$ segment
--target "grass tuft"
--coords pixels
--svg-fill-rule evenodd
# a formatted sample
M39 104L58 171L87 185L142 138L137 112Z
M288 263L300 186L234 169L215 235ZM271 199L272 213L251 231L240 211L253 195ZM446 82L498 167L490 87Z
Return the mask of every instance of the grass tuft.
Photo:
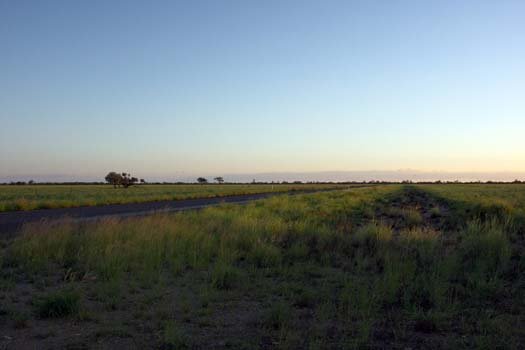
M227 290L233 288L237 281L239 277L239 273L237 269L230 265L224 262L218 261L214 266L211 272L211 285L215 288L221 290Z
M376 223L372 223L358 229L353 235L353 241L359 245L367 247L371 249L375 249L382 244L389 242L392 238L392 231L391 227L381 224Z
M79 293L73 290L64 289L59 291L50 293L38 299L34 302L36 314L41 318L59 318L74 315L78 313L80 305L80 300L81 298Z
M165 324L163 334L163 348L171 350L171 349L175 350L180 349L185 349L189 348L189 341L178 324L175 321L171 320Z
M270 308L267 312L264 319L264 325L269 328L276 330L284 329L289 324L291 317L291 310L289 305L283 301L279 301L272 304Z

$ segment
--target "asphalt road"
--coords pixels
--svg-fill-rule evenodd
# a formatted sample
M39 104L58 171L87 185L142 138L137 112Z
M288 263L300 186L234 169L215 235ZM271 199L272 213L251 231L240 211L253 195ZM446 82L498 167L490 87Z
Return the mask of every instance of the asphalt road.
M66 218L70 218L76 221L89 221L109 217L121 217L147 215L162 212L170 212L199 209L224 203L240 204L277 195L307 193L316 191L300 192L282 192L266 193L209 198L167 201L162 201L138 203L97 206L51 209L24 211L4 212L0 213L0 234L5 235L14 234L26 223L43 221L44 220L48 222Z

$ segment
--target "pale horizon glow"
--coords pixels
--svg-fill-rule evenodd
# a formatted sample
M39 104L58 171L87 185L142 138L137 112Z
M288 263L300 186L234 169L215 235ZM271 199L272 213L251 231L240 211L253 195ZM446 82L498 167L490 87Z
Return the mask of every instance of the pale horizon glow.
M146 178L173 180L190 178L196 175L246 177L256 174L296 174L304 177L339 172L394 176L399 169L413 169L400 173L440 177L467 174L496 180L525 174L525 27L523 1L377 1L202 1L196 2L174 1L85 2L20 0L0 2L0 182L19 179L97 180L110 170L129 171Z

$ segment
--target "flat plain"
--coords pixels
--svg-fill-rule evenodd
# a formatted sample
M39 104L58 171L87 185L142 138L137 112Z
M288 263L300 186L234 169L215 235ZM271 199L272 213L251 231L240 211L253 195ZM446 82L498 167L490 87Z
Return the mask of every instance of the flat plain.
M206 184L181 184L171 185L167 184L155 185L141 184L125 189L115 189L109 185L0 185L0 212L9 211L43 209L133 203L156 201L164 201L239 195L273 192L303 191L342 188L349 187L348 185L316 184Z
M525 347L525 186L519 185L388 185L291 196L284 194L242 206L224 205L198 211L77 224L70 222L26 225L16 238L2 241L0 291L0 347L21 349L47 348L274 349L297 349L388 348L401 349L502 348L517 349Z

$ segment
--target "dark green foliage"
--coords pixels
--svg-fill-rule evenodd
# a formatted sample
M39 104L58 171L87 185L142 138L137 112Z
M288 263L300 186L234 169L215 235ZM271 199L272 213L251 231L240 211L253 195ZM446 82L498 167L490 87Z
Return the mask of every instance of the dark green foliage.
M123 179L122 175L116 172L112 171L105 176L105 181L112 185L113 185L114 188L117 188L121 184Z
M200 184L205 184L209 181L207 179L203 177L199 177L198 179L197 177L197 182Z
M131 174L127 173L124 172L120 174L115 172L111 172L106 175L105 180L105 181L114 186L114 188L121 187L127 188L139 182L139 179L135 177L132 177ZM144 182L143 178L140 182Z

